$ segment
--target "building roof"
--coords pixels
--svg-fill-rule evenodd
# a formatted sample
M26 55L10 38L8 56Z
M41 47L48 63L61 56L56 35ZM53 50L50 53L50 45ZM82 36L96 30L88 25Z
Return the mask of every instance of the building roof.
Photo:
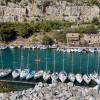
M76 37L75 38L78 37L79 37L79 33L67 33L66 35L67 39L69 37L74 37L72 38Z

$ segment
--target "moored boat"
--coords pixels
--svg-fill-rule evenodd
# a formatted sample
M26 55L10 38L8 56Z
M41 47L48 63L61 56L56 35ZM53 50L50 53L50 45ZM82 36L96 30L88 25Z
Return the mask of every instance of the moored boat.
M12 74L13 79L15 79L19 77L21 72L21 69L17 69L13 71Z
M9 69L2 69L4 70L0 70L0 77L2 78L8 76L11 72L13 70Z
M44 81L48 81L50 79L51 75L50 71L46 71L43 73L43 77Z
M59 73L59 79L62 81L60 82L65 82L67 78L67 73L64 71L63 71Z
M58 72L53 72L51 75L52 80L57 80L59 76L58 77Z
M26 77L26 80L28 80L34 77L35 73L36 72L32 70L31 69Z
M90 76L85 74L84 76L83 74L83 79L88 85L91 81L91 77Z
M76 78L77 82L82 83L83 79L82 74L76 74Z
M64 68L65 66L64 67L65 62L64 64L65 59L64 61L65 56L64 58L64 51L63 54L63 61L62 66L63 66L62 70L59 74L59 78L61 82L65 82L67 78L67 74Z
M21 71L20 75L20 79L22 79L26 78L26 77L28 74L30 70L31 69L25 69Z
M42 77L43 75L43 70L41 70L37 71L34 75L34 79L37 79Z
M16 47L13 45L9 45L9 46L10 49L14 49Z
M75 80L75 74L73 73L69 73L68 75L68 79L72 82L76 81Z

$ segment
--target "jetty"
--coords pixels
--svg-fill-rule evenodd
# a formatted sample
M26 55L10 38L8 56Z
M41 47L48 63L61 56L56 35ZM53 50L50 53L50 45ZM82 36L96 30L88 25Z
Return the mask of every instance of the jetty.
M25 84L32 85L36 85L38 83L34 82L31 82L27 81L29 82L25 81L21 81L11 80L0 80L0 82L5 82L12 83Z

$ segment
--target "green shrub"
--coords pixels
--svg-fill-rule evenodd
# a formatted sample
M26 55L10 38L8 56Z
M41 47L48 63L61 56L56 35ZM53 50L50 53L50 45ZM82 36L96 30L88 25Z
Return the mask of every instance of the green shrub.
M43 39L42 40L42 44L45 45L53 45L54 42L52 38L51 39L48 35L44 35Z

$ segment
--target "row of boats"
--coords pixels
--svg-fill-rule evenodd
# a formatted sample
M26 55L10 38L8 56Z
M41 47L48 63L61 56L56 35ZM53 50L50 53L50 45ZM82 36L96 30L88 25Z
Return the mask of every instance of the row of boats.
M71 81L71 82L75 82L75 80L79 83L81 84L83 80L84 81L88 84L92 81L93 81L100 85L100 75L99 74L95 72L91 74L85 74L82 76L83 75L79 73L75 75L76 74L70 73L68 74L64 71L59 72L61 73L55 72L51 73L50 71L45 71L41 70L37 71L37 72L30 69L26 69L22 70L21 69L17 69L13 71L10 69L6 70L8 69L3 70L2 68L0 71L0 78L2 78L8 76L10 74L12 74L13 79L17 79L19 76L21 80L24 79L28 80L33 78L36 79L43 77L44 81L47 81L51 79L54 80L58 80L58 78L61 82L65 82L67 79Z
M100 48L96 48L92 47L90 48L82 47L84 48L80 47L76 48L71 48L65 47L63 48L58 46L54 44L55 45L50 46L44 45L40 45L26 46L21 45L17 48L24 48L25 50L25 48L34 50L35 49L37 48L43 50L50 48L52 49L56 49L57 51L68 52L66 53L77 52L82 53L83 52L87 53L92 52L90 53L100 52ZM0 50L3 50L8 48L13 49L17 47L13 45L8 45L10 46L0 46Z

